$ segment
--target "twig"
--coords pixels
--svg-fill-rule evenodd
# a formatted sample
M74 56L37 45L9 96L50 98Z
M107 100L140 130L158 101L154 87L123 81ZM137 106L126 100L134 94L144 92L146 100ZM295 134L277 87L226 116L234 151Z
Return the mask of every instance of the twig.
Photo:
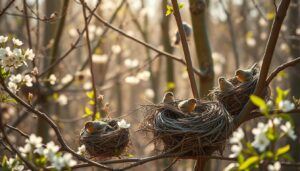
M258 82L255 89L254 94L258 96L261 96L262 92L264 89L266 85L266 80L268 72L271 62L275 48L283 21L286 15L286 13L290 3L290 0L282 0L279 6L277 15L274 20L272 26L271 32L268 40L263 58L263 61L261 71L259 77ZM240 113L234 120L235 125L238 126L242 123L253 108L253 105L249 100L243 109Z
M6 7L2 9L0 13L0 17L4 14L7 9L12 5L15 0L12 0L5 6Z
M19 129L10 125L6 124L5 126L17 132L23 136L27 138L29 138L29 135L25 133Z
M29 21L27 17L25 17L26 27L28 39L28 43L30 50L32 47L31 34L30 30L30 26ZM28 15L27 10L26 4L26 0L23 0L24 15L27 16Z
M183 29L181 16L180 14L177 0L172 0L173 10L174 8L174 14L178 28L181 40L182 40L181 42L182 44L185 57L187 68L188 73L189 77L190 84L193 94L194 98L199 98L199 96L195 79L193 71L193 67L190 53L187 41L185 34L185 32Z
M18 96L11 92L7 87L4 82L3 78L0 78L0 83L6 92L14 99L20 104L26 108L31 112L35 114L39 117L45 120L51 127L54 131L57 137L58 142L61 144L61 149L66 151L70 153L74 156L78 158L80 160L88 163L94 166L98 166L97 167L109 170L113 170L114 169L108 166L104 165L103 165L94 161L90 160L79 155L67 145L63 137L59 128L47 114L41 112L33 108Z
M169 58L178 62L184 65L187 65L185 61L183 59L171 54L160 50L151 45L133 37L121 30L115 27L106 21L101 17L98 15L94 13L90 13L93 15L94 15L97 20L101 22L106 26L117 32L125 37L134 41L144 46L145 46L154 51ZM197 69L193 67L193 69L194 73L198 75L200 77L206 76L206 73ZM87 6L86 8L90 11L92 10Z
M269 83L270 85L270 83L276 76L279 72L287 68L288 67L293 66L299 63L300 63L300 57L298 57L281 65L276 68L268 77L266 81L267 86Z
M93 111L92 120L95 120L97 111L97 103L98 105L97 96L96 84L95 77L93 64L92 55L90 41L89 37L88 20L86 13L86 9L85 9L87 5L86 4L83 0L79 1L81 2L82 6L84 21L86 29L85 34L86 32L86 38L88 51L88 55L90 66L90 70L92 82L93 93L94 95L94 100Z
M39 169L36 169L34 165L33 165L24 158L20 153L11 143L7 136L3 125L4 125L3 120L3 115L1 114L0 117L0 129L2 133L3 139L5 141L6 141L9 147L13 152L17 154L17 155L27 166L30 170L36 171ZM0 108L0 114L1 112L1 110Z

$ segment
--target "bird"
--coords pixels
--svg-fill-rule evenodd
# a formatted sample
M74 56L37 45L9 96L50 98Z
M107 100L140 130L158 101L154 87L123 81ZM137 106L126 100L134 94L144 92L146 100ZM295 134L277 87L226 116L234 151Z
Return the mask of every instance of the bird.
M171 103L175 101L174 94L173 93L168 91L168 92L165 93L163 99L162 98L162 103Z
M185 35L187 39L187 41L189 41L191 37L192 33L192 27L188 24L185 22L182 23L182 24L184 32L185 32ZM181 40L179 31L177 30L175 37L174 45L176 46L179 45L179 44Z
M182 101L178 104L178 108L183 112L186 113L190 113L195 110L196 106L196 99L190 98L190 99Z
M220 77L218 80L220 90L226 92L233 90L235 88L234 85L223 77Z
M108 125L108 123L101 121L90 121L86 122L84 127L86 131L90 134L101 133L107 132L107 130L111 128L112 129L110 125Z
M236 77L238 81L243 82L241 83L251 81L256 73L257 72L255 68L257 65L257 64L256 62L253 66L248 69L241 70L243 69L238 69L235 73L235 77Z

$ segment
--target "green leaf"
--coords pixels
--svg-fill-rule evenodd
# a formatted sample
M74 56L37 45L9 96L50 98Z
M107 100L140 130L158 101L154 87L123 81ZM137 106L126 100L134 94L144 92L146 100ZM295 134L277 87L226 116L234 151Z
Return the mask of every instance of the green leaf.
M174 82L168 82L167 85L167 91L173 90L175 87L176 86Z
M270 159L273 158L274 155L272 151L266 151L265 153L264 151L261 155L262 160L263 159L268 158Z
M253 156L249 158L247 160L241 164L239 168L240 170L244 170L249 168L253 165L257 163L259 161L259 157L257 156Z
M92 115L93 112L92 112L90 108L86 107L85 108L85 113L82 117L84 118Z
M284 100L285 97L289 94L289 90L284 90L279 87L277 87L276 90L277 94L276 101L275 101L277 106L278 106L280 102Z
M273 128L268 128L266 135L269 140L272 141L276 141L278 137L277 133L275 132Z
M169 5L167 5L166 8L167 8L166 12L166 16L167 16L173 13L173 7Z
M181 1L178 5L180 10L181 9L184 7L184 3L182 2Z
M4 155L2 159L2 164L1 162L2 167L5 167L3 168L7 167L7 160L8 160L6 155Z
M256 154L256 151L250 142L247 142L246 144L247 150L250 152L248 153L255 154Z
M95 116L95 120L101 120L101 116L100 112L97 112Z
M244 156L242 156L244 155L240 153L237 158L237 160L239 163L243 163L245 160Z
M259 107L261 111L265 114L268 114L268 108L264 100L261 98L255 95L252 95L251 94L250 99L252 102L254 104Z
M290 122L294 127L295 124L293 118L288 114L283 113L283 114L278 115L279 117L288 122Z
M290 145L288 144L282 147L278 148L275 155L278 157L283 155L287 153L290 149Z
M281 156L280 157L287 160L291 162L294 162L294 160L289 154L285 154Z
M10 72L9 71L5 71L4 68L0 67L0 77L4 79L6 79L10 74Z
M132 154L128 154L127 157L129 158L133 158L135 156Z
M94 97L94 92L93 91L89 91L85 94L91 99L95 98Z
M94 105L95 104L94 100L89 100L89 102L87 102L91 105Z

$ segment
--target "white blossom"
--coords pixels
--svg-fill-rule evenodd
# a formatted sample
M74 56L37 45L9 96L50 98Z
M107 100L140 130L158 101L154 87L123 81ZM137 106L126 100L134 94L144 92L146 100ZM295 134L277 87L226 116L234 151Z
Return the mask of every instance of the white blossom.
M266 137L266 133L268 129L268 125L261 122L259 122L256 129L255 127L252 131L252 133L253 133L255 137L254 136L254 140L251 144L257 149L261 152L263 152L267 147L270 143L270 140Z
M10 79L9 77L10 82L15 83L16 84L21 83L22 79L22 75L20 74L16 74L18 75L11 75Z
M233 132L232 136L229 141L230 141L231 144L236 143L240 143L240 142L244 137L245 135L242 129L240 128L239 128L234 132Z
M64 84L66 84L70 82L73 78L74 77L70 74L65 75L61 80L61 83Z
M33 86L32 82L33 80L31 76L30 75L26 75L23 77L23 81L27 87L32 87Z
M23 42L18 39L14 38L12 40L14 45L19 46L23 45Z
M129 76L125 78L125 82L129 84L134 85L138 84L140 81L137 77L133 76Z
M103 64L107 62L108 60L108 55L104 54L103 55L93 54L92 57L92 59L94 63Z
M279 161L275 162L273 165L271 164L268 165L268 171L280 171L281 167L281 165Z
M68 99L66 95L62 94L60 94L57 100L57 103L58 101L59 105L64 106L68 104Z
M42 138L35 135L36 134L31 134L28 140L27 138L25 141L27 144L30 144L34 146L35 147L41 147L42 145Z
M59 148L53 141L51 141L46 144L46 148L44 149L43 153L50 161L54 159L56 153L58 152Z
M23 171L24 169L24 165L21 164L19 160L12 158L11 158L6 162L8 167L11 171Z
M48 79L49 83L52 85L54 85L55 84L57 79L55 75L53 74L51 74Z
M125 58L124 65L129 68L134 68L138 66L139 65L139 61L136 59L131 59L127 58L126 60Z
M15 93L19 90L18 85L12 82L8 82L8 88L11 92Z
M143 72L139 72L136 77L141 80L145 81L149 80L149 79L151 75L152 74L148 71L141 71Z
M148 98L152 98L150 99L154 98L155 94L154 90L150 88L147 88L145 91L145 96Z
M36 54L34 54L32 49L27 49L24 54L25 59L31 60L32 61L34 59L35 55Z
M291 139L295 140L297 137L292 126L290 122L286 122L285 125L281 125L280 127L282 131L288 135Z
M28 144L25 144L24 147L19 147L19 151L20 151L22 156L25 157L26 157L28 153L30 153L33 149L32 150L32 145Z
M295 104L291 102L288 100L284 100L280 102L279 105L279 109L280 109L284 112L288 112L294 109L295 108Z
M246 38L246 44L250 47L254 47L256 44L256 40L252 37L248 37L250 38Z
M8 36L2 36L1 34L0 39L0 43L6 43L8 39Z
M82 155L86 152L86 146L84 145L80 145L82 146L78 147L77 154Z
M225 167L223 171L230 171L234 170L239 167L239 164L237 163L230 163L229 165Z
M233 158L238 156L241 152L243 148L242 144L240 143L236 144L235 144L231 146L231 150L232 154L229 155L229 157L233 157Z
M126 123L126 122L123 118L122 120L117 122L118 126L121 128L125 128L125 129L130 127L130 123Z
M111 48L112 52L115 54L119 54L121 51L121 47L118 45L113 45Z

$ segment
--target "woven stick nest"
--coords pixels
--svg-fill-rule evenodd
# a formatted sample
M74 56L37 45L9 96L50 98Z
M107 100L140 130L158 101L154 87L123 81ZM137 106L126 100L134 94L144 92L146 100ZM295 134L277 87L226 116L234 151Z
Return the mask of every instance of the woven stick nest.
M221 91L218 87L211 91L210 95L213 99L218 101L222 103L227 110L231 115L238 115L249 100L249 96L254 93L255 88L258 81L258 70L254 71L254 76L252 80L243 83L239 82L236 78L232 78L228 80L236 87L233 90L225 92ZM263 96L266 100L270 98L270 89L269 87L264 90Z
M226 110L222 104L218 102L204 102L198 103L194 112L190 113L183 113L177 108L177 104L181 101L178 101L173 104L144 105L146 116L141 126L141 130L145 132L149 132L153 133L154 138L153 140L156 146L162 143L164 147L163 151L178 154L183 158L193 158L199 155L209 155L216 151L222 153L226 141L233 127L231 115Z
M105 122L113 128L112 130L108 130L104 132L99 132L92 134L90 134L83 128L81 132L80 138L80 142L81 146L82 144L86 146L86 149L89 154L93 157L106 158L114 157L115 156L119 156L125 152L129 144L130 139L129 138L129 129L121 128L118 125L116 120L102 120Z

